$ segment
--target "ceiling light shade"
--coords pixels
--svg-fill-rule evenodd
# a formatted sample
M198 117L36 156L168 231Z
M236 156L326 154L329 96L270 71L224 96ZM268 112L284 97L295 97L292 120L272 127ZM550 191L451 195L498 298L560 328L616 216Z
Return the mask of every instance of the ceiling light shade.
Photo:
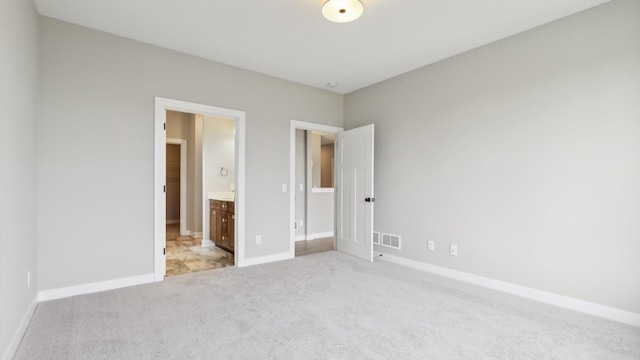
M322 7L322 12L325 18L333 22L344 23L354 21L362 15L364 11L364 5L358 0L326 0Z

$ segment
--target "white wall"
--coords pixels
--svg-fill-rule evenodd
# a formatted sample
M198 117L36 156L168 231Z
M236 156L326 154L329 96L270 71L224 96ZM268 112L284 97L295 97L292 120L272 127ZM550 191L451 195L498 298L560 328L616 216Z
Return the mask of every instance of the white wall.
M232 191L232 184L234 184L235 174L235 121L231 119L205 116L203 121L202 142L203 174L204 172L204 190L203 197L205 212L203 231L203 239L212 240L209 235L210 224L209 223L209 201L207 195L210 192L227 192ZM225 167L227 176L221 176L221 167Z
M617 0L352 93L345 97L345 128L351 128L370 123L376 124L376 195L375 230L402 235L402 250L379 250L408 258L638 313L640 312L640 1ZM453 257L446 253L449 242L459 245L459 256ZM427 252L427 240L436 240L436 252Z
M38 155L39 230L42 235L38 247L39 258L40 290L44 290L153 273L153 181L154 97L157 96L246 111L246 258L253 258L289 252L289 194L281 192L281 184L289 183L289 133L290 119L340 126L343 122L343 97L335 93L300 85L43 17L40 21L41 51L40 84L41 108ZM255 244L255 235L262 235L262 245ZM69 261L69 254L82 254Z
M38 67L38 16L32 1L16 0L3 0L0 4L0 359L11 359L30 317L36 296L38 281L37 273L36 230L37 216L36 191L36 102ZM31 271L31 287L27 287L27 271Z
M205 116L204 121L204 129L202 139L203 166L205 187L206 192L231 192L235 177L235 121L231 119ZM227 176L222 176L220 172L222 166L228 171Z

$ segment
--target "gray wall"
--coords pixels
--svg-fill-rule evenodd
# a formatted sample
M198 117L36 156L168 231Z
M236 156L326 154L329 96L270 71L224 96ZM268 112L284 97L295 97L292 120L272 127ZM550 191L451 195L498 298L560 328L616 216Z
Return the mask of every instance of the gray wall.
M36 217L36 96L37 86L38 16L32 1L16 0L3 0L0 4L0 222L0 358L11 357L9 344L19 327L20 322L35 299L37 286ZM32 281L30 289L26 285L28 271L31 271Z
M376 197L375 230L403 235L402 250L381 250L403 257L640 313L640 75L640 1L618 0L348 94L345 99L345 128L372 123L376 124L375 187ZM447 247L452 242L459 246L457 257L448 256ZM427 240L436 240L436 252L427 252Z
M289 252L289 194L281 192L281 184L289 182L289 126L292 119L338 126L343 125L343 97L337 94L285 81L133 41L47 18L40 17L41 55L39 89L41 93L38 139L39 259L40 289L44 290L153 273L153 225L154 97L158 96L246 111L246 257L251 258ZM255 245L255 235L262 235L262 245Z
M191 202L190 206L189 229L194 236L202 232L202 225L203 220L202 216L204 197L203 199L202 170L203 166L202 140L203 122L204 116L200 114L191 115L193 120L189 122L190 144L188 144L187 155L189 166L193 172L193 176L189 177L188 191Z
M296 191L295 196L295 219L300 222L302 220L303 224L298 226L298 228L295 232L296 236L306 236L307 232L307 211L306 206L307 190L306 175L307 171L306 162L307 155L306 150L306 140L307 136L305 130L295 129L295 188L291 191ZM300 190L300 185L303 185L303 190Z
M307 194L307 200L308 204L307 211L307 237L318 238L318 234L328 233L334 231L334 214L335 192L314 192L311 188Z

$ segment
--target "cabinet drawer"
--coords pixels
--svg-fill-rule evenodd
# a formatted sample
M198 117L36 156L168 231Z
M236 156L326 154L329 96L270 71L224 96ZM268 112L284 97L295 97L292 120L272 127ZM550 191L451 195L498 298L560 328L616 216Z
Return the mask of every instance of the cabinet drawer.
M210 200L210 208L212 209L221 210L222 208L222 202L220 201L214 200Z
M223 201L217 200L210 200L210 208L213 209L221 210L230 212L234 212L234 202Z
M233 202L221 201L219 201L221 210L232 212L234 211L234 204Z

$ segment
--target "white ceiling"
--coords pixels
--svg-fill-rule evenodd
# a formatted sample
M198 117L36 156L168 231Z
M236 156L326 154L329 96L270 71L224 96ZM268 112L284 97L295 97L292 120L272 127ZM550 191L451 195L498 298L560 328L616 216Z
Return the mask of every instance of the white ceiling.
M304 84L344 94L440 60L609 1L605 0L362 0L366 10L361 18L352 23L338 24L327 21L321 14L321 0L35 0L39 13L43 15L166 48ZM327 88L329 82L338 83L335 88Z

